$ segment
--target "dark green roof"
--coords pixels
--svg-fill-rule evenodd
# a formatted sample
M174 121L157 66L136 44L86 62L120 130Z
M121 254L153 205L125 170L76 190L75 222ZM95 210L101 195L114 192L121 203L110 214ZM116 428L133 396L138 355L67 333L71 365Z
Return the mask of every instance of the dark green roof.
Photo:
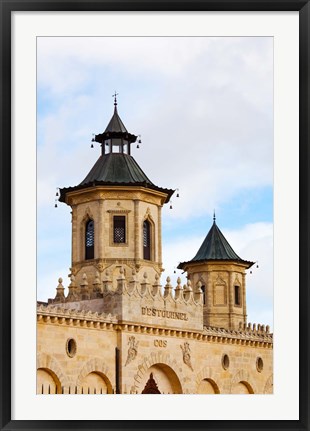
M178 268L182 269L187 264L192 262L217 261L231 261L243 263L248 265L248 267L252 266L254 262L245 261L238 256L234 251L218 227L214 219L213 224L211 228L198 251L194 258L188 262L183 262L179 264Z
M124 153L110 153L105 155L101 155L84 180L79 184L81 185L91 183L94 181L113 183L145 183L149 185L154 185L148 178L139 166L133 157Z
M112 144L114 139L122 139L127 141L130 143L136 142L137 136L132 134L128 132L118 113L116 104L115 103L114 111L113 115L104 132L97 135L95 135L94 141L98 142L104 145L107 140L111 140ZM118 147L119 142L115 143Z
M115 105L114 113L111 119L104 132L104 133L111 132L118 132L125 133L128 131L127 130L118 114L117 109L117 108Z
M124 153L110 153L108 154L101 155L83 181L77 186L60 189L60 201L64 202L66 193L72 191L98 185L133 186L141 186L165 193L167 194L166 202L168 202L175 190L165 189L154 185L151 181L145 174L132 156Z

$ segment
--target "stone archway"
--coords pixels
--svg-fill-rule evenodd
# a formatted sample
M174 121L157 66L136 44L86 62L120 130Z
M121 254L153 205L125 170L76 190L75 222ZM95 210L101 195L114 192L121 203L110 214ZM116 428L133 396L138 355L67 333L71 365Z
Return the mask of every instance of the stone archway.
M110 394L113 392L112 387L112 378L108 368L102 359L98 358L93 358L85 364L81 371L77 380L77 389L78 393L86 393L95 394L106 393Z
M69 385L69 382L58 362L52 356L41 353L37 357L37 393L40 394L45 393L43 394L61 393L63 387Z
M239 370L234 376L231 381L230 393L233 394L252 394L257 393L256 389L252 381L248 372L244 370Z
M148 369L143 378L141 384L141 393L143 393L154 380L156 387L161 394L181 394L182 390L180 382L174 370L169 366L162 363L158 363L153 365Z
M212 379L206 378L207 379L203 379L198 386L197 390L197 394L219 394L220 392L218 387L216 383Z
M182 378L179 378L176 372L178 368L176 360L171 360L170 355L168 354L162 354L161 352L155 353L153 352L150 357L144 359L143 363L139 365L137 373L134 377L134 384L131 390L136 393L142 393L151 377L151 373L158 389L161 394L183 394L182 383Z
M220 379L218 374L214 372L214 368L207 366L206 366L197 374L195 382L196 384L196 388L195 393L200 394L220 394L222 391L220 387Z
M37 371L37 394L60 394L62 389L61 384L56 374L51 370L47 368L38 368Z

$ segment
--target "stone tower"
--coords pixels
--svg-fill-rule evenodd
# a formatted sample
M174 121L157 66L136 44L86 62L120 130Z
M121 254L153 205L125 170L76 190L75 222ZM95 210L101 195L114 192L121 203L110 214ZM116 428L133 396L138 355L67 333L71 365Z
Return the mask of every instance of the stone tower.
M242 260L234 251L218 227L214 216L212 226L197 253L193 259L187 262L183 262L179 264L178 268L187 271L188 277L191 281L192 286L197 286L200 282L204 295L203 304L204 326L225 328L231 330L236 330L247 323L246 298L246 275L245 270L252 266L253 262Z
M81 285L97 283L101 285L104 278L108 275L114 282L114 289L116 289L116 280L121 267L126 277L134 273L146 274L152 279L162 273L161 209L163 205L168 202L174 190L159 188L151 182L131 155L131 147L138 137L128 132L118 114L116 95L114 101L114 113L104 132L95 136L93 140L101 145L101 155L84 179L79 185L60 189L60 200L72 207L72 256L71 273L74 277L74 282L77 286Z

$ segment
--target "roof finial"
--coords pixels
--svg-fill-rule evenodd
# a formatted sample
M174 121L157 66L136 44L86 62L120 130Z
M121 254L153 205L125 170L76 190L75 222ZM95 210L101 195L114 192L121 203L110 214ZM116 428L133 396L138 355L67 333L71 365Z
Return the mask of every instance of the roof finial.
M116 90L115 93L111 96L114 97L114 105L116 108L117 104L117 100L116 95L117 97L118 93L116 93Z
M214 209L213 220L214 224L216 220L215 211Z

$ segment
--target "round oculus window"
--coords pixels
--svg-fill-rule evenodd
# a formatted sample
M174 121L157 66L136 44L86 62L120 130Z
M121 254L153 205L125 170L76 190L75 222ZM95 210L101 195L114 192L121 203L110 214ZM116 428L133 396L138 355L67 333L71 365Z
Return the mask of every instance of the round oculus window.
M77 350L77 346L76 341L72 338L71 338L67 340L66 345L66 351L68 356L72 358L75 356Z
M222 368L223 366L224 370L227 370L229 367L230 363L229 356L226 354L225 353L222 357Z
M256 361L256 367L258 372L262 372L263 368L263 361L261 357L258 357Z

